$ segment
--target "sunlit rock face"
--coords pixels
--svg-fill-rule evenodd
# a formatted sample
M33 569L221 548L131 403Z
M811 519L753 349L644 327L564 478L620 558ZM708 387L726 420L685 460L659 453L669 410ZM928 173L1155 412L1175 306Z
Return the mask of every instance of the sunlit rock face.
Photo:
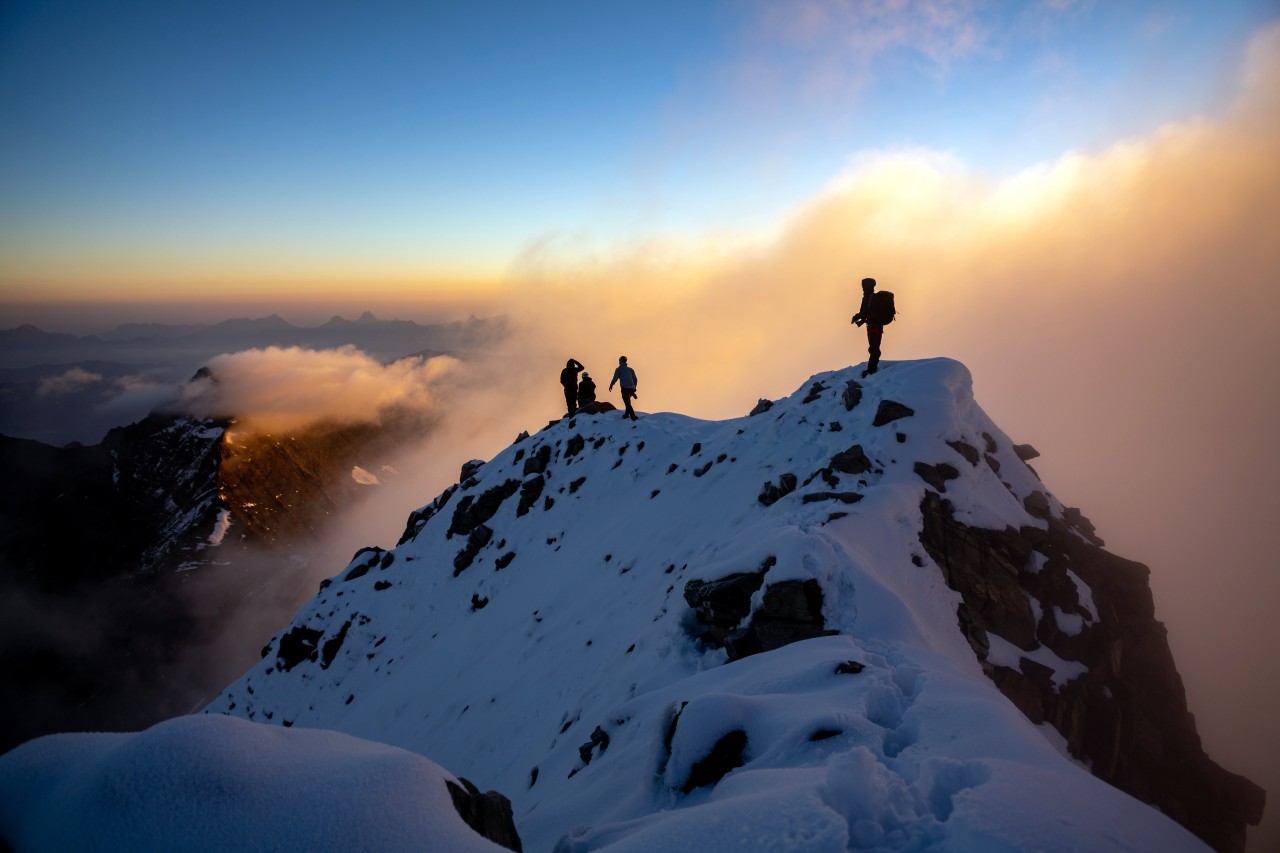
M3 703L0 749L50 731L135 728L197 706L246 665L279 621L204 649L256 596L255 605L269 599L281 621L315 590L303 559L317 547L331 520L379 487L353 475L353 467L394 478L384 463L397 445L423 435L432 424L417 415L389 413L380 426L327 424L286 434L260 434L230 419L202 419L154 414L130 426L112 429L98 446L59 448L0 435L0 476L7 485L0 497L0 586L15 613L0 624L0 659L21 702ZM196 657L195 646L221 668L204 667Z
M412 513L397 548L362 550L262 651L262 659L206 709L275 725L331 728L410 749L510 797L527 849L689 849L733 843L736 849L780 849L802 837L809 850L1070 847L1089 849L1241 850L1245 825L1260 818L1262 791L1218 767L1201 751L1142 566L1107 553L1083 514L1060 503L1025 462L1035 452L1013 443L974 402L969 371L952 360L893 363L862 382L851 369L816 375L790 396L726 422L644 412L634 425L614 412L563 418L479 465L469 462L460 482Z

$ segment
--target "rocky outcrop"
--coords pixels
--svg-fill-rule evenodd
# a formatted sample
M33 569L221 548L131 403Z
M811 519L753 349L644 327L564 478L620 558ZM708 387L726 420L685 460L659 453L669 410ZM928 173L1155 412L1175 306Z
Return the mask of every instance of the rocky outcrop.
M1087 763L1095 775L1162 811L1220 851L1243 851L1246 825L1260 821L1266 794L1249 780L1220 768L1203 750L1167 640L1165 627L1156 619L1146 566L1110 554L1095 544L1092 526L1076 511L1057 519L1043 507L1048 529L1030 526L992 530L969 527L955 518L951 504L934 491L927 491L921 506L924 523L920 541L951 587L963 596L956 615L960 626L992 681L1034 723L1048 722L1062 734L1072 755ZM1004 640L1020 651L993 653L992 644Z
M511 803L506 797L495 791L480 792L476 786L464 777L456 781L446 780L446 784L458 814L472 829L485 838L507 849L522 853L522 844L515 825Z
M692 580L684 588L684 598L692 610L694 618L693 635L705 646L726 649L730 661L773 650L798 641L838 633L826 628L822 614L823 594L816 580L785 580L765 587L759 606L752 610L751 604L757 591L764 585L766 574L777 562L770 556L758 571L734 574L712 581Z

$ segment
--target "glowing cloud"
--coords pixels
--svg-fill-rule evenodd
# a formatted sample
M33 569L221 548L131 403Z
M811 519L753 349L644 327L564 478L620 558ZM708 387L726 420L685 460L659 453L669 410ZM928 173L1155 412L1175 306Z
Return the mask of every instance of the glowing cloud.
M459 364L454 358L442 356L426 359L415 356L384 365L350 345L339 349L316 351L296 347L256 349L217 356L208 363L209 375L193 381L184 389L180 407L197 416L232 416L260 431L285 431L324 421L351 422L376 422L387 409L398 408L425 412L432 409Z
M38 383L36 392L38 396L46 396L59 395L77 392L85 389L104 380L103 375L85 370L78 367L69 368L65 373L56 376L43 378Z

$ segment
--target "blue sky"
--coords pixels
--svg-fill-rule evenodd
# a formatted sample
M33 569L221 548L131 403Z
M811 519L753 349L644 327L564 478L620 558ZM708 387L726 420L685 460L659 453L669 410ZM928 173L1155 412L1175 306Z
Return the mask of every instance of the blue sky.
M68 287L70 291L162 274L168 281L254 276L264 281L328 269L335 273L487 280L498 279L524 247L551 234L608 245L657 234L682 236L764 229L819 191L860 151L921 148L944 152L997 177L1077 149L1094 150L1168 122L1223 110L1233 99L1238 61L1252 33L1280 15L1276 2L940 2L352 3L334 2L10 2L0 14L0 226L0 296Z

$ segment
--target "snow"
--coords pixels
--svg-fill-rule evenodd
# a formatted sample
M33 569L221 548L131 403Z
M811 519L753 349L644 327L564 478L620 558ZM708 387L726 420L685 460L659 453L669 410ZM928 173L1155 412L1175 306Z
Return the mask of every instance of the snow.
M351 473L352 479L357 483L363 485L380 485L380 480L376 475L358 466L353 466Z
M1085 624L1085 619L1081 615L1073 613L1067 613L1057 606L1054 606L1052 610L1056 624L1059 630L1066 634L1074 636L1079 634L1083 631Z
M717 422L653 412L632 425L614 413L563 420L486 460L409 539L388 554L364 552L323 586L253 668L208 706L206 720L228 715L287 728L288 736L329 729L417 754L510 798L526 851L773 850L1205 850L1203 843L1157 811L1096 779L1047 740L990 682L956 622L958 600L919 542L924 484L913 464L950 464L960 472L945 488L958 520L982 527L1045 525L1025 512L1023 498L1045 488L977 404L967 368L947 359L893 363L862 384L863 400L850 412L840 397L855 370L820 373L761 415ZM752 605L760 605L767 587L785 580L816 581L822 589L825 626L837 632L738 660L692 639L685 584L768 568ZM540 452L547 454L543 491L521 511L519 487L483 523L492 534L465 563L468 534L448 533L456 511L503 483L537 481ZM1050 667L1059 687L1084 671L1043 648L1023 650L992 634L990 662L1016 668L1023 656ZM835 454L858 444L874 467L860 475L838 473L834 488L818 476ZM714 746L736 738L742 749L736 765L703 784L692 784ZM303 627L318 632L310 659L285 659L284 635ZM966 461L947 440L985 448L989 435L1000 470ZM763 484L794 473L799 487L769 507L757 500ZM907 403L916 414L877 428L871 421L884 399ZM858 492L859 502L803 498L819 492ZM249 744L278 729L239 722ZM11 765L0 762L0 786L20 786ZM305 760L288 756L288 739L274 742L281 763ZM320 740L317 775L328 759ZM311 811L295 821L305 832Z
M1041 646L1029 651L1020 648L1000 636L988 633L990 649L987 660L994 664L1010 668L1016 671L1020 670L1020 662L1023 657L1043 665L1054 671L1051 678L1056 690L1060 689L1072 680L1086 672L1087 668L1079 662L1064 660L1047 648Z
M208 546L215 547L221 544L231 524L231 513L229 509L220 510L216 520L214 528L207 541Z
M221 716L199 715L175 718L137 734L63 734L33 740L0 757L0 836L15 850L116 851L120 850L285 851L332 850L399 850L502 851L478 835L459 818L446 787L450 775L422 756L335 732L272 727Z
M1091 588L1076 574L1068 569L1067 574L1074 584L1078 594L1081 606L1088 612L1090 621L1097 620L1097 609L1093 599Z

